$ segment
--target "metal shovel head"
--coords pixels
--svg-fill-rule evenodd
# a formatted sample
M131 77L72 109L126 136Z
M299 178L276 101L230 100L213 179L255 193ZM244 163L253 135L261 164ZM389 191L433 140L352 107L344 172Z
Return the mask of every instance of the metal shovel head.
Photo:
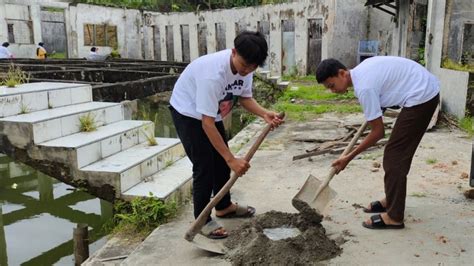
M321 216L329 201L332 200L336 196L336 192L327 185L317 196L315 194L322 183L322 182L312 175L309 175L305 183L300 190L294 197L292 201L293 206L299 211L303 212L305 208L309 207L317 211Z
M198 248L214 253L219 254L226 254L228 250L224 245L224 239L210 239L200 234L197 234L191 243Z

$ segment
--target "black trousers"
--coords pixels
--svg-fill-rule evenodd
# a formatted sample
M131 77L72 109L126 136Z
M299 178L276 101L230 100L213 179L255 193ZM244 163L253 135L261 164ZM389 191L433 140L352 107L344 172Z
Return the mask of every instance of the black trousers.
M385 172L384 181L387 204L387 214L393 219L398 222L402 222L404 219L407 183L407 176L409 172L414 154L428 126L434 112L439 102L439 95L422 104L411 107L404 107L398 116L390 137L384 151L383 166Z
M193 165L193 191L194 213L196 219L210 201L211 194L216 195L219 191L230 178L230 169L223 158L212 145L202 127L202 121L200 120L185 116L176 111L171 105L169 108L171 112L174 125L187 155ZM231 203L230 193L227 193L216 206L216 210L221 210L227 208ZM225 129L222 121L216 122L216 126L227 146L227 140L225 136ZM210 215L207 220L211 220Z

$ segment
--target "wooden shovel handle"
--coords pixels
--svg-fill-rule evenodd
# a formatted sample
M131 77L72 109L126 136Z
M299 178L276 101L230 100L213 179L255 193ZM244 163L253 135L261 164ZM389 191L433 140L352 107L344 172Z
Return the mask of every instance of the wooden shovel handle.
M186 233L184 238L191 242L194 238L197 233L199 233L202 228L206 222L208 217L212 210L225 195L229 192L231 188L238 178L237 173L232 173L230 178L221 189L213 198L202 211L196 220L192 224ZM269 132L271 131L272 127L271 125L267 125L257 139L245 156L244 159L249 162ZM285 113L281 113L277 115L280 119L284 119Z
M340 158L346 155L351 151L355 144L358 140L365 130L369 122L365 121L360 127L354 136L351 141L340 156L339 158ZM332 179L336 173L336 168L332 167L330 172L327 177L318 188L315 194L315 198L317 198L323 189L327 187L329 183Z

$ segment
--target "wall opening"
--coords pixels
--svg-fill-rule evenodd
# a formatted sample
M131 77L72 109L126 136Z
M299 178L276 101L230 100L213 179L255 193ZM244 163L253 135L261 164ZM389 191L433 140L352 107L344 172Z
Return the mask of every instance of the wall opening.
M463 35L462 48L461 63L464 64L474 64L474 22L470 23L465 23L464 26Z
M205 23L201 23L197 25L198 35L198 48L199 56L206 55L207 53L207 24Z
M10 43L23 44L32 44L34 43L33 32L33 24L31 20L22 20L10 19L6 19L8 30L8 38Z
M190 52L189 33L189 25L181 25L180 27L181 32L182 56L182 61L185 62L190 62Z
M167 61L174 61L174 44L173 29L173 25L167 25L166 28L166 43L167 57Z
M322 55L322 29L323 23L322 19L308 19L308 41L307 64L307 75L314 75L317 67L321 61Z
M216 51L226 50L226 31L225 26L227 25L223 22L221 22L215 24L216 30L215 28L216 34Z
M153 32L153 46L154 60L161 60L161 46L160 35L160 31L159 27L155 26L152 26Z
M281 25L282 37L282 49L281 53L282 62L281 60L282 66L282 73L288 75L296 75L297 73L295 58L295 24L294 20L282 20Z
M45 43L45 46L48 52L51 53L62 54L64 58L67 58L67 35L66 31L65 22L64 10L62 9L54 10L49 9L45 10L41 10L41 33L42 37L41 41Z
M112 47L116 48L118 46L117 39L117 26L115 26L104 24L84 24L84 46L105 46Z

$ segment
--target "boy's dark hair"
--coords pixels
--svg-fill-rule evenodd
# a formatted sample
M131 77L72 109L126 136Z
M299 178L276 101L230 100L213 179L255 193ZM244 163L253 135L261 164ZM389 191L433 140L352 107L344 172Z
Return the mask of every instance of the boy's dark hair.
M38 45L42 47L43 47L44 43L43 42L39 42Z
M321 62L318 66L315 75L316 75L316 79L318 83L322 83L329 78L337 76L340 69L347 70L347 68L339 61L335 59L331 58L330 59L326 59Z
M4 47L8 47L9 45L9 43L7 42L5 42L1 45Z
M96 47L93 47L89 50L92 52L96 52Z
M255 64L259 66L263 66L268 54L268 46L266 41L263 35L259 32L243 31L234 39L234 46L238 54L249 64Z

